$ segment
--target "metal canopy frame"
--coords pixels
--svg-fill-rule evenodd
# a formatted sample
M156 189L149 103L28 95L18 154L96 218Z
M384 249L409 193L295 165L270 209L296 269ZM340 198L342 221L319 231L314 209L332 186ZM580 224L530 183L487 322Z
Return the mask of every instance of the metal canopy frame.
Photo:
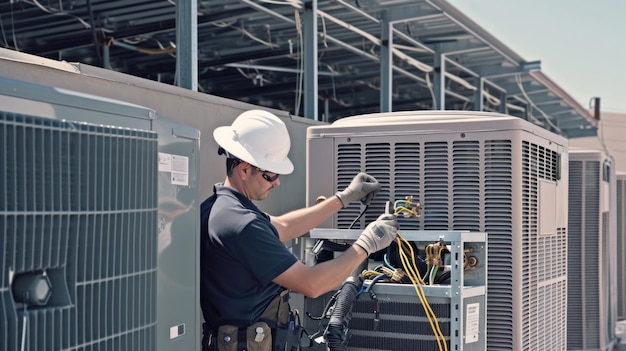
M7 48L49 58L94 65L214 95L288 111L293 114L330 122L348 116L367 113L432 109L497 111L527 119L568 138L596 135L597 122L590 113L540 70L540 61L527 61L444 0L179 0L178 12L174 0L23 0L0 3L2 43Z

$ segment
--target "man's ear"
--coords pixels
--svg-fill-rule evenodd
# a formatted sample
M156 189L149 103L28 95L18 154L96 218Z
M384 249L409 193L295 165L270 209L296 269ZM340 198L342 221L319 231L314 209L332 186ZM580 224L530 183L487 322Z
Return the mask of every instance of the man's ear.
M239 171L241 172L240 177L243 179L247 178L249 174L251 174L252 169L250 164L244 161L240 164Z

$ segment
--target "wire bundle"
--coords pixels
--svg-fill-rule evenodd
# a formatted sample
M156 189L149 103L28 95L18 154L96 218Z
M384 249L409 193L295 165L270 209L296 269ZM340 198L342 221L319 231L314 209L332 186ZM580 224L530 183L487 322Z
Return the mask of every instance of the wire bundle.
M419 274L415 260L413 247L409 243L409 242L400 235L397 236L397 241L399 248L399 253L403 268L411 281L424 310L434 334L440 351L447 351L448 347L447 343L439 325L439 323L435 314L427 300L422 285L425 284ZM403 213L407 211L406 202L401 207L396 207L397 201L394 204L394 213L397 214ZM410 255L407 254L408 251Z
M401 215L407 218L413 217L418 218L420 217L421 205L418 203L413 203L413 196L408 196L403 200L396 200L394 203L394 213L397 215Z
M426 257L427 269L424 279L428 276L429 285L433 285L437 276L439 269L442 265L442 254L447 248L444 242L438 242L436 243L427 245L425 249L426 253Z
M404 268L413 285L423 307L438 344L439 350L443 350L447 351L448 349L447 343L439 325L439 323L435 314L427 300L422 285L425 284L419 275L415 264L413 249L409 243L405 239L398 235L397 239L399 247L400 257ZM409 257L403 248L408 248L410 252Z

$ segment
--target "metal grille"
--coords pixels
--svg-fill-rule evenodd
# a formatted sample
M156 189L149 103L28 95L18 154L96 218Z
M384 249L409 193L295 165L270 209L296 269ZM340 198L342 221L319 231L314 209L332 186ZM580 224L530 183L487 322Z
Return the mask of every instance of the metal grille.
M16 114L0 113L0 253L0 334L0 349L5 350L138 350L156 350L156 298L157 150L157 135L151 132L60 121ZM38 305L32 305L27 296L18 296L18 284L32 280L49 282L38 290L42 295Z
M356 300L352 309L352 317L350 321L350 327L352 335L349 344L349 350L353 351L376 350L412 351L418 350L433 351L440 350L434 336L431 326L424 312L424 308L418 301L414 302L403 302L384 300L379 301L380 320L375 330L373 324L373 301L368 298ZM450 336L450 302L429 302L430 306L437 317L439 325L448 345Z

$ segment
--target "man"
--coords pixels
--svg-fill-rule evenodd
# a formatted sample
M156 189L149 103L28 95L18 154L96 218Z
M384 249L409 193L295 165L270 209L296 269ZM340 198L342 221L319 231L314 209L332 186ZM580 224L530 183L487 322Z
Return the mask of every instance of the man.
M277 117L267 111L253 110L240 114L231 126L216 127L213 136L220 147L218 153L226 156L227 176L225 182L214 186L214 194L202 204L201 243L201 304L205 321L203 350L246 350L250 347L255 350L273 350L271 338L276 338L276 328L287 323L289 309L283 292L291 290L313 298L335 289L371 254L386 247L396 238L398 226L395 215L383 215L367 227L353 245L337 258L312 266L305 265L285 247L284 243L304 234L353 201L369 201L382 187L374 178L364 173L358 174L346 189L311 207L296 210L280 216L270 216L260 211L252 201L265 199L274 187L280 185L279 175L292 173L293 165L287 156L290 148L290 140L285 124ZM267 345L250 345L258 341Z

